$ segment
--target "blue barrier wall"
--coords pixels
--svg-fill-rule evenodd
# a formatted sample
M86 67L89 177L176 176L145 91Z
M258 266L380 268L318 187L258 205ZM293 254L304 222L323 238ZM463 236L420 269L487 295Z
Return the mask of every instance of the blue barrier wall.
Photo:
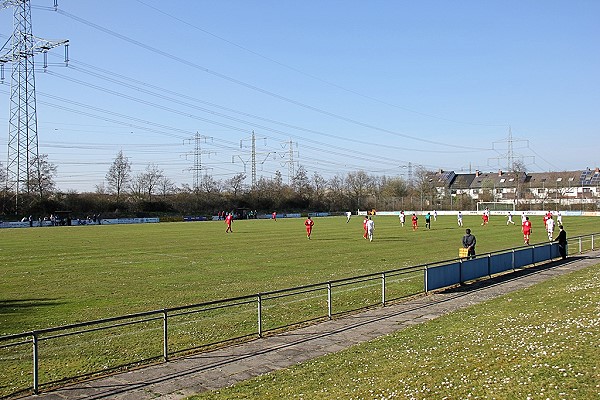
M505 253L496 255L490 258L490 274L495 274L503 272L508 270L513 269L513 252Z
M460 282L460 262L456 262L451 264L447 264L438 268L425 268L425 291L432 290L443 287L448 286L447 282Z
M461 262L461 277L460 282L462 282L477 279L489 275L489 269L488 267L489 263L488 256L484 256L478 258L467 260Z
M513 250L509 252L479 256L475 259L461 260L438 266L426 267L424 279L425 281L425 291L428 291L455 285L467 281L477 279L506 271L510 269L522 268L534 264L548 261L559 257L558 246L555 242L546 244L539 245Z

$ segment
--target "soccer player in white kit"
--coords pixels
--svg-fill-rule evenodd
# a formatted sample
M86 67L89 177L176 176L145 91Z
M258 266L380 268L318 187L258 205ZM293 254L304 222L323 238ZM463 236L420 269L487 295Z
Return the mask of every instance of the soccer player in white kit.
M546 222L546 228L548 235L549 240L552 241L553 239L553 231L555 223L551 215L548 220Z
M507 220L507 226L510 223L514 225L514 221L512 219L512 215L509 211L508 213Z
M457 216L457 220L458 226L463 226L463 219L461 211L459 211Z
M367 223L367 234L369 241L371 241L372 243L373 238L374 226L374 222L370 217Z

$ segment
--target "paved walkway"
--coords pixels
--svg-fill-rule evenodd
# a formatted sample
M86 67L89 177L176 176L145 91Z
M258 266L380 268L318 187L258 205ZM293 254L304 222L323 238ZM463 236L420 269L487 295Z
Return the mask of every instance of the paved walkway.
M25 397L29 399L60 400L65 399L100 399L139 400L160 398L169 400L178 399L207 390L221 388L263 374L288 367L323 355L340 351L358 343L364 342L484 301L530 286L556 276L600 263L600 251L593 251L578 257L517 271L500 277L455 288L384 307L377 308L284 333L255 340L242 344L179 359L77 384L35 396Z

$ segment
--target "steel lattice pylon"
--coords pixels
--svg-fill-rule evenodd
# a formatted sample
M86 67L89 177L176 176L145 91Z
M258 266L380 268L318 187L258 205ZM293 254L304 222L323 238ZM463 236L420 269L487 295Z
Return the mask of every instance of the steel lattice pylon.
M31 10L30 0L5 0L0 5L5 8L10 6L14 7L13 32L10 42L10 47L0 58L0 65L12 63L7 165L6 188L6 193L14 197L15 213L19 211L19 196L24 193L34 193L39 190L41 195L41 181L38 148L38 132L35 89L34 56L39 53L44 53L57 46L66 45L69 41L49 41L37 38L32 33Z

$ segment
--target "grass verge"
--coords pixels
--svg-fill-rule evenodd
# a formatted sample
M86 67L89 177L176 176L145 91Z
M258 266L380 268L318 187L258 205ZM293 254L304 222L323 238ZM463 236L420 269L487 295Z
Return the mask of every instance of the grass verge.
M264 375L228 388L192 396L188 400L217 399L278 399L282 398L313 399L335 398L352 399L554 399L596 399L600 396L600 269L599 264L469 308L398 332L370 342L284 370Z

